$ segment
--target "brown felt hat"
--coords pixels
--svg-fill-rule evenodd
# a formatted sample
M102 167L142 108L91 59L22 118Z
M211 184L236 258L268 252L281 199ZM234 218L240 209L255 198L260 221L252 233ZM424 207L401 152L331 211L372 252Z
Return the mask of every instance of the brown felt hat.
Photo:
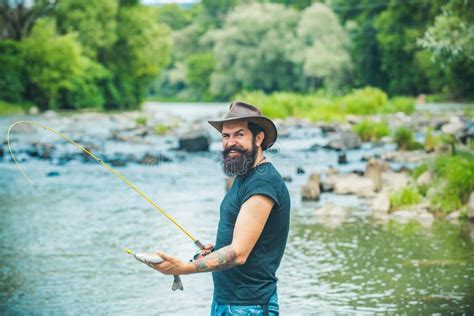
M222 120L213 120L207 122L210 124L220 132L222 132L223 123L225 122L242 120L255 123L262 128L265 135L265 137L262 143L262 149L265 150L271 147L275 142L277 138L277 130L275 124L268 118L262 115L262 112L257 108L249 104L239 101L235 101L230 104L229 110Z

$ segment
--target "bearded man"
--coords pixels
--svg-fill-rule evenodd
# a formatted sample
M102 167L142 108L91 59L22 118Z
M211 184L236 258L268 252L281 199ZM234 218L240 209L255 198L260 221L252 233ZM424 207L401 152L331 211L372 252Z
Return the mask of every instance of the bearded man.
M243 102L233 102L223 120L207 121L221 133L223 150L223 170L226 175L235 178L231 187L225 196L220 207L220 216L215 247L208 245L199 258L191 263L186 262L162 252L156 253L166 261L155 265L155 269L165 274L179 275L203 272L212 272L214 287L211 315L232 315L236 314L257 315L279 315L276 271L280 264L286 244L289 230L290 196L282 177L270 161L264 157L263 152L272 146L277 138L277 130L274 123L253 106Z

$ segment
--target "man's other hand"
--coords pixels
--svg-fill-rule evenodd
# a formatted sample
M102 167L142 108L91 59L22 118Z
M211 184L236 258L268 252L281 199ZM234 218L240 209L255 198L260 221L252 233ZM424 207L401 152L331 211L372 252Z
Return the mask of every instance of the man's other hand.
M182 275L191 273L195 271L194 265L183 261L177 257L167 254L160 251L155 254L159 256L165 261L161 263L153 265L154 269L166 275Z
M205 248L199 251L194 255L193 260L197 260L202 258L211 253L214 249L214 245L212 244L208 244L203 247Z

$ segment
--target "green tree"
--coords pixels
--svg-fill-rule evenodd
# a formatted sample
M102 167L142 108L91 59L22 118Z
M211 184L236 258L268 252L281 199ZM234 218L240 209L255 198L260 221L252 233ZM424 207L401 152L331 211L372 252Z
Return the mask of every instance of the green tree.
M209 22L218 27L221 27L226 16L231 10L239 4L240 0L202 0L201 3L204 9L204 15L206 16L201 16L201 18L207 19Z
M187 82L191 88L195 91L196 97L197 99L201 99L206 96L209 88L210 82L210 77L212 72L214 68L214 58L212 52L204 52L206 53L201 53L190 56L186 61L186 70L187 68L186 76Z
M353 63L353 74L354 82L357 87L372 86L379 87L385 90L388 84L388 78L382 67L381 57L382 53L377 40L377 32L374 25L377 17L387 6L389 0L332 0L331 5L332 9L346 26L351 40L351 55Z
M215 70L211 76L211 92L222 98L227 98L242 90L261 90L267 92L279 90L294 90L302 87L301 69L292 60L297 44L295 31L299 16L295 10L278 4L264 3L266 4L254 3L246 6L239 6L229 13L222 29L212 31L206 35L214 44L213 51L216 63Z
M334 91L342 87L347 79L351 64L350 56L348 51L349 43L348 35L339 22L333 11L325 5L320 3L315 3L303 11L297 30L298 39L301 43L302 50L296 50L296 59L300 61L303 65L303 73L309 80L309 89L312 90L320 85L318 83L324 82L325 86Z
M443 75L440 80L455 97L470 97L474 96L474 2L461 0L451 0L443 6L440 14L436 16L434 23L430 26L417 42L426 50L425 53L430 53L436 62L442 65L443 69Z
M382 67L391 80L388 87L388 91L393 94L407 94L411 95L423 92L430 91L429 81L426 74L416 58L416 54L422 49L417 45L417 40L424 32L427 26L431 23L439 9L438 1L407 1L402 6L398 0L390 0L388 7L377 17L375 25L377 32L377 39L382 52Z
M17 40L20 40L29 34L37 19L49 15L55 7L56 1L52 0L34 0L30 1L26 0L17 0L13 1L9 0L0 0L0 39L5 38Z
M440 14L436 16L434 23L428 28L419 42L421 46L431 51L436 59L441 62L445 63L453 61L466 59L474 61L474 2L462 0L451 0L445 5L444 5Z
M159 23L167 24L172 30L178 30L182 29L192 23L192 13L189 9L184 9L176 4L167 4L157 8L158 18Z
M83 55L82 48L76 37L76 34L71 33L66 35L57 35L54 21L46 19L39 19L33 28L30 35L24 39L21 45L23 53L26 72L29 82L27 92L27 98L32 101L40 105L42 109L51 108L58 108L61 104L60 99L66 98L69 93L81 94L80 98L84 97L84 93L88 92L78 88L79 82L83 87L89 85L93 86L96 85L96 80L100 80L105 72L99 65L90 59ZM101 106L100 99L97 103L89 106ZM95 93L101 93L97 91L92 91Z
M291 6L295 8L300 10L312 5L312 3L315 1L311 0L271 0L271 2L276 3L283 4L287 6ZM266 0L260 0L260 2L266 2Z
M0 99L11 102L20 102L22 101L26 83L26 79L24 73L24 65L22 55L22 50L19 42L11 40L0 41L0 63L1 67L0 76Z
M117 0L97 0L93 1L71 0L61 0L56 7L55 14L59 31L64 34L72 32L77 32L79 40L84 48L84 51L89 57L103 61L105 50L110 48L114 44L117 39L117 34L116 30L117 26L117 15L118 7Z
M108 107L131 108L138 106L145 96L148 86L164 67L169 63L171 47L170 29L165 25L157 24L155 11L148 7L128 4L119 8L118 16L117 41L109 52L106 64L114 76L112 80L107 82L105 86Z

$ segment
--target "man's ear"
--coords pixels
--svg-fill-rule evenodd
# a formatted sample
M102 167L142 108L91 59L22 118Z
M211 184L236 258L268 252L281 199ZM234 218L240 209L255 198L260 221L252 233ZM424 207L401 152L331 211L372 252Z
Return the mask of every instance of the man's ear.
M256 135L255 142L256 140L256 145L257 147L261 147L261 145L265 137L265 135L263 131L261 131Z

